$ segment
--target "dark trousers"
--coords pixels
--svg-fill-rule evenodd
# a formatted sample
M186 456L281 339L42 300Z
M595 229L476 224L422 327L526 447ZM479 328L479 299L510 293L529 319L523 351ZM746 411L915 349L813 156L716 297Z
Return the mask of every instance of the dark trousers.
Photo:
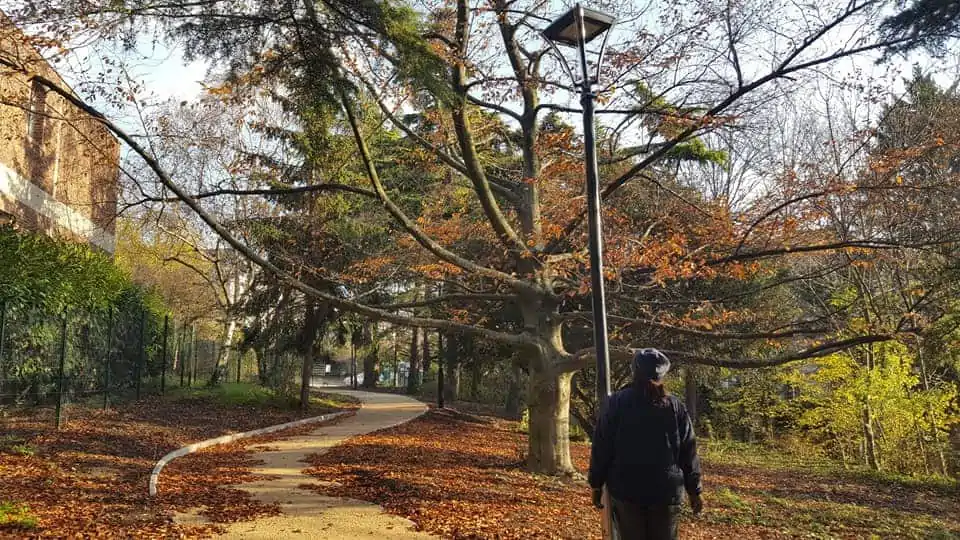
M611 497L614 526L614 540L677 540L680 509L680 505L638 505Z

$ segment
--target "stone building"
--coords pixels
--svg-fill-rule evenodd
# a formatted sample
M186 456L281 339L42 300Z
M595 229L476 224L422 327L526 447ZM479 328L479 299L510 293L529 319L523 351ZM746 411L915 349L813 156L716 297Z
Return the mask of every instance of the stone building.
M104 126L23 72L36 73L68 89L66 84L20 32L0 13L0 223L13 223L20 228L85 242L113 254L120 144Z

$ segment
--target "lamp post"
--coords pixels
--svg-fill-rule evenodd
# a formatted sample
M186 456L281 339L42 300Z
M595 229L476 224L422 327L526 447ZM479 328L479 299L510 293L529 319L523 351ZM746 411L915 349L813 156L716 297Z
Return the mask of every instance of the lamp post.
M578 4L550 24L542 33L558 57L562 67L580 90L583 116L586 178L586 191L588 210L589 246L595 345L597 361L597 387L598 411L610 393L610 369L606 309L603 275L602 244L602 231L597 157L595 135L595 94L592 86L599 81L599 74L609 32L615 21L614 17ZM559 50L558 45L575 48L581 69L581 77L577 77ZM587 57L587 44L602 35L603 39L592 74Z

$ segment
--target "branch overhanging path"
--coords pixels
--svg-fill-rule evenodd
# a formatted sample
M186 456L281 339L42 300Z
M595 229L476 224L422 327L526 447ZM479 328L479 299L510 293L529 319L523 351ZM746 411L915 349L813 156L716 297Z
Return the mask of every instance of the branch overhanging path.
M321 291L302 282L272 263L239 240L193 198L174 182L155 158L124 130L96 109L50 79L31 72L14 62L0 57L0 64L26 74L30 80L40 84L62 97L105 126L142 158L166 188L185 204L208 226L221 238L246 258L285 284L305 294L327 302L334 307L387 322L408 326L444 329L476 335L504 343L517 345L529 343L529 338L520 334L510 334L439 319L405 316L361 304Z
M465 269L503 282L515 290L536 293L546 293L534 284L492 268L487 268L453 254L419 231L415 224L392 203L377 179L375 168L370 175L375 190L369 190L336 184L320 184L313 186L260 190L245 190L202 193L192 196L180 189L150 153L143 148L133 138L95 109L56 83L7 60L0 59L0 63L27 73L30 79L47 87L96 119L113 132L143 159L164 185L169 189L220 237L245 257L285 284L310 296L323 300L335 307L380 320L408 326L428 327L467 333L514 345L533 345L533 337L523 334L512 334L444 320L397 314L394 310L397 306L372 306L359 303L315 289L281 269L243 243L200 206L197 199L221 195L281 195L320 191L343 191L369 197L379 198L392 216L403 225L420 244L440 259ZM801 359L806 351L764 360L729 361L731 365L749 367L784 363L784 358ZM774 73L740 89L727 102L774 77ZM737 253L736 258L762 258L769 253ZM828 59L821 59L788 68L791 72ZM715 362L684 354L690 362L709 364ZM831 250L840 246L810 246L809 251ZM863 336L872 342L892 338L893 336ZM831 348L851 343L851 339L825 344ZM568 356L571 360L583 358L586 351L579 351ZM633 171L655 158L654 154L635 167ZM360 133L354 131L362 151L363 139ZM344 103L348 118L352 113L349 103ZM630 174L624 174L617 181L624 181ZM834 56L841 57L852 53L848 51ZM869 247L887 247L870 243ZM800 252L802 248L784 251ZM483 300L500 300L492 298L476 298ZM726 258L713 263L726 263ZM676 138L674 142L684 140L682 136ZM373 164L369 160L365 160L368 167ZM789 65L790 58L781 68ZM618 187L621 182L613 182Z

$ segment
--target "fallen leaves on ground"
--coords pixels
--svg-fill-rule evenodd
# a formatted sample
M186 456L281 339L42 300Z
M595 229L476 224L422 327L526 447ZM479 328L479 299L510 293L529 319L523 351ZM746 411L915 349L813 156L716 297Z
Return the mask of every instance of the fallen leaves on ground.
M5 537L172 538L205 534L206 528L188 529L174 524L170 516L175 503L152 501L147 494L149 474L157 459L182 445L204 439L326 413L331 409L314 409L305 414L298 411L224 404L212 399L167 400L153 397L107 410L99 410L77 406L68 408L65 422L59 431L55 428L51 410L32 410L9 413L0 420L0 500L26 505L37 520L36 527L28 530L0 527L0 537ZM230 485L250 464L242 446L264 442L260 439L247 441L223 450L224 465L217 470L208 462L203 463L210 472L206 477ZM212 507L232 508L227 514L239 517L243 512L237 498L232 504L213 502ZM198 499L186 496L183 504L196 504ZM259 515L260 508L248 507L252 515ZM213 497L235 496L215 491Z
M383 505L389 512L410 518L420 529L449 538L484 538L517 539L562 537L571 538L599 538L599 523L590 507L589 491L578 485L528 474L522 468L522 457L526 442L516 430L514 423L488 418L478 420L446 410L432 410L423 417L395 428L351 439L327 453L310 457L310 474L336 484L313 487L324 494L361 499Z
M353 414L346 415L329 421L291 428L266 435L245 439L232 443L213 446L173 461L164 469L158 489L158 500L170 514L188 509L199 509L199 514L212 523L192 530L194 534L202 535L207 532L223 532L219 525L281 514L278 504L258 502L247 492L236 486L264 478L254 474L251 469L263 463L253 457L253 446L258 451L265 451L264 445L282 439L306 434L319 428L333 425Z
M462 539L600 538L599 513L590 506L589 488L585 484L529 474L521 467L527 441L514 422L435 409L428 414L402 426L351 439L327 453L311 456L309 473L324 482L310 487L325 495L355 498L379 504L391 513L410 518L419 529L447 538ZM960 503L954 491L839 475L829 469L814 471L781 463L730 465L737 457L713 462L708 443L704 458L706 512L698 518L684 512L680 537L687 539L818 538L935 538L960 538ZM590 446L576 443L571 448L576 467L586 472Z

